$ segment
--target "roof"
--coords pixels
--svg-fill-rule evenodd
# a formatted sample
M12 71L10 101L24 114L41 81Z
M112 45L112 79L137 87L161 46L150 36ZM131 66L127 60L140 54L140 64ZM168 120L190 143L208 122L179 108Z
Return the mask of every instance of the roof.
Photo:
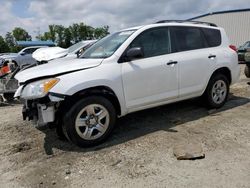
M230 13L243 12L250 11L250 8L246 8L248 9L242 9L230 10L222 11L212 12L205 14L195 17L188 19L186 20L193 20L204 17L211 15L221 14Z
M217 25L213 23L205 22L198 21L186 20L163 20L156 22L156 24L167 23L186 23L195 24L199 24L203 25L202 24L210 26L217 27Z
M22 47L37 46L55 46L55 45L52 41L48 40L50 41L17 41L17 45Z

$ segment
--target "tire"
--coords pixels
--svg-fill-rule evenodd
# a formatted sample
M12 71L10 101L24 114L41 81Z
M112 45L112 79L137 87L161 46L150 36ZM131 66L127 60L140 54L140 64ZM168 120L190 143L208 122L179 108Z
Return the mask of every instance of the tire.
M250 78L250 66L247 66L246 64L244 71L246 77L249 78Z
M103 97L99 96L93 96L91 97L87 97L74 104L70 110L66 114L63 121L63 130L66 137L75 144L81 147L87 147L96 145L102 143L111 133L114 127L116 120L116 111L113 105L110 101Z
M3 96L8 102L10 102L14 100L14 93L4 93Z
M204 97L207 103L208 108L219 108L223 106L227 100L229 92L229 82L226 76L220 73L213 76L212 77L209 82L206 90L204 94Z

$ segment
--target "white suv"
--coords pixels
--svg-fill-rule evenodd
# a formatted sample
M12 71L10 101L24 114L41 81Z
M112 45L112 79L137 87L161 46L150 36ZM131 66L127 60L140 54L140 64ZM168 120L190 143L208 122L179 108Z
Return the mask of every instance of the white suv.
M196 22L162 21L157 23L123 30L112 34L104 38L93 45L79 58L67 60L60 60L47 64L25 70L16 75L20 85L15 95L24 101L23 118L34 119L40 124L52 123L57 125L57 131L60 136L64 135L71 141L79 146L89 146L97 144L105 140L110 134L115 124L117 118L133 112L196 97L203 96L209 107L216 108L223 106L227 99L229 91L229 86L238 80L240 71L235 47L230 44L224 29L217 27L213 24Z

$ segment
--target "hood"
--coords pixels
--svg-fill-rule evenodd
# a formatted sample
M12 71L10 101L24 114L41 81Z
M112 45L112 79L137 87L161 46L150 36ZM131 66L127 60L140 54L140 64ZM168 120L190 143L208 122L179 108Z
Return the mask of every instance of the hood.
M66 56L68 53L68 49L66 49L59 47L48 47L46 48L41 48L36 50L32 55L32 57L38 61L50 61L50 60Z
M0 53L0 58L3 59L13 58L18 56L20 54L16 53L2 53L1 55Z
M63 61L59 59L58 60L54 60L50 63L45 64L30 68L27 69L19 72L15 77L19 82L19 83L23 83L30 80L37 79L44 77L50 77L57 76L69 73L95 67L101 64L103 60L104 59L86 59L79 58L75 59L64 59Z

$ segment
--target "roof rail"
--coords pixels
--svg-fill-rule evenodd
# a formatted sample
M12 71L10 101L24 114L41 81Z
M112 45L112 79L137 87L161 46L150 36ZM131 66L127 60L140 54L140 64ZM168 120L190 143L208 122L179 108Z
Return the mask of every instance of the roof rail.
M187 23L198 24L202 24L210 26L217 27L217 25L213 23L205 22L198 21L186 20L162 20L155 23L174 23L172 22L181 23Z

